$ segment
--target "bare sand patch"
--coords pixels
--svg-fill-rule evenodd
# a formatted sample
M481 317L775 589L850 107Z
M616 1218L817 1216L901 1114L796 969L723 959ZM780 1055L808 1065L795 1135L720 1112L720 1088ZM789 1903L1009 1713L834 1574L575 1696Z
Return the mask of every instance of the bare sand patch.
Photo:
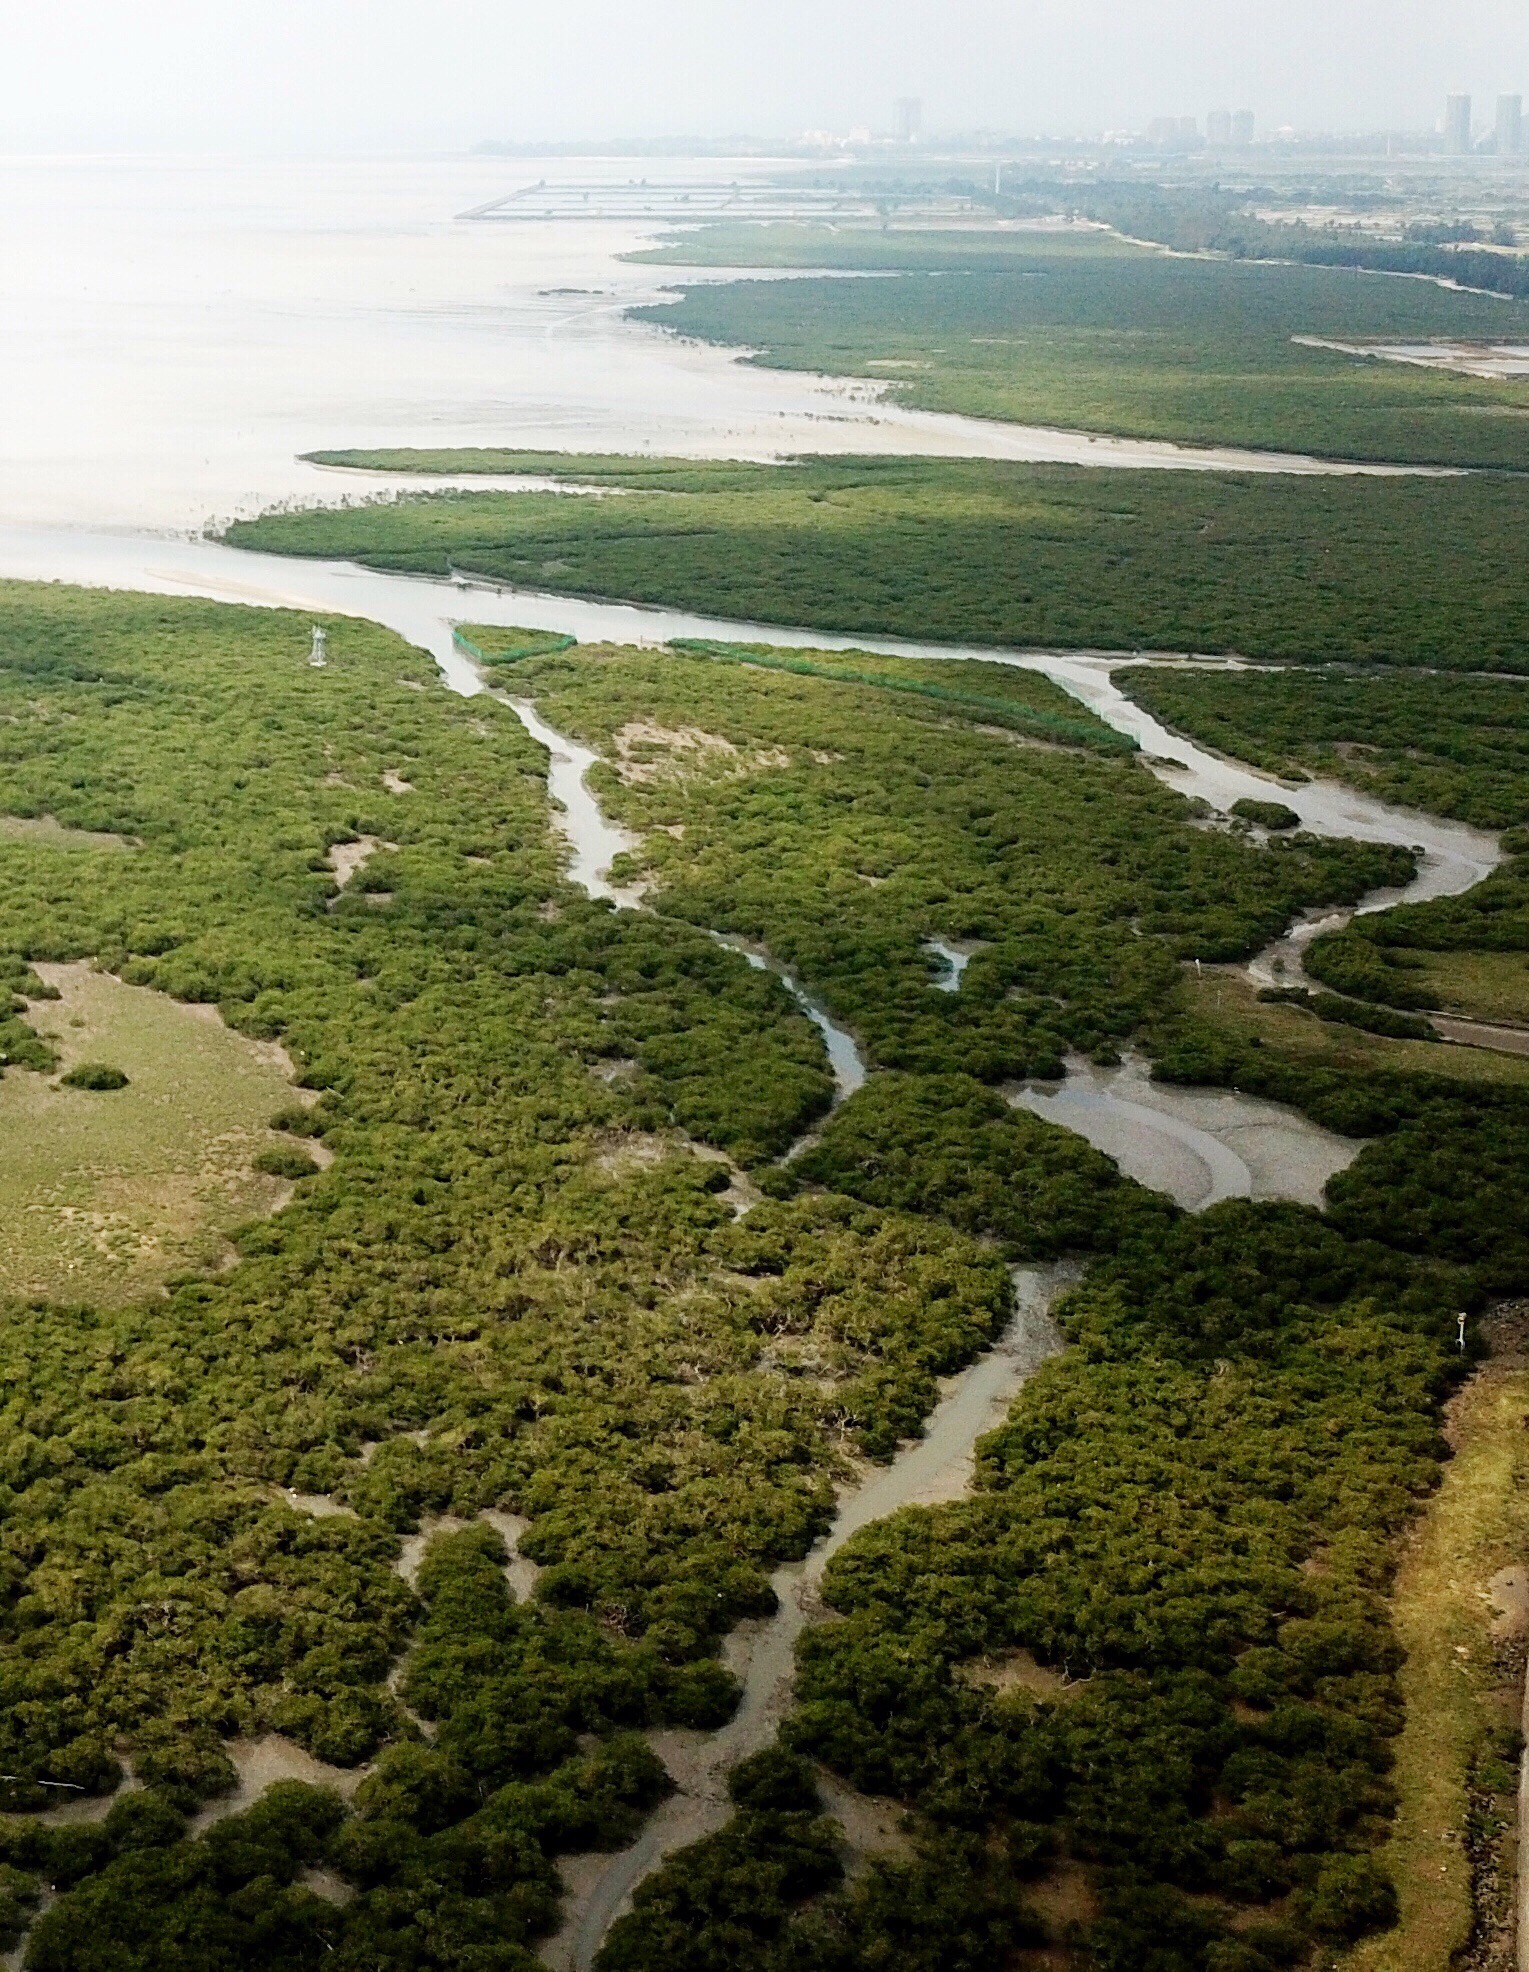
M1115 1160L1126 1175L1174 1197L1186 1210L1200 1211L1226 1198L1283 1199L1320 1206L1328 1181L1351 1164L1361 1146L1321 1129L1300 1113L1263 1100L1223 1090L1184 1088L1152 1081L1146 1064L1134 1057L1108 1070L1078 1059L1070 1060L1068 1078L1059 1088L1029 1085L1007 1091L1012 1101L1081 1135Z
M681 1153L679 1144L656 1134L637 1131L613 1131L602 1134L595 1142L593 1161L596 1168L606 1175L623 1178L641 1171L656 1169Z
M1065 1944L1073 1928L1091 1924L1100 1915L1100 1902L1089 1871L1082 1863L1067 1858L1057 1862L1037 1881L1026 1887L1025 1900L1045 1925L1052 1942ZM1070 1955L1062 1963L1072 1963Z
M744 777L763 772L785 770L791 765L790 755L778 745L744 750L725 737L692 727L669 729L649 720L631 721L615 734L616 772L628 786L704 776Z
M703 1164L722 1166L730 1176L728 1186L715 1194L719 1202L729 1207L736 1219L762 1201L764 1195L741 1167L716 1148L695 1142L682 1133L668 1136L636 1131L611 1130L596 1137L592 1163L605 1176L622 1179L657 1168L675 1158L688 1156ZM637 1072L637 1063L600 1064L592 1071L596 1078L611 1085L627 1081Z
M65 1088L53 1077L15 1068L0 1076L0 1294L122 1301L153 1290L174 1272L223 1266L231 1253L226 1232L245 1219L275 1211L290 1195L290 1186L252 1170L257 1153L281 1141L268 1127L270 1116L293 1101L292 1064L275 1044L253 1042L228 1030L214 1007L186 1005L78 963L35 968L61 999L34 1004L29 1019L61 1055L61 1073L87 1060L120 1067L129 1086L109 1093Z
M362 836L351 841L333 844L327 852L327 860L335 874L337 888L343 891L372 858L380 852L396 853L399 845L369 836Z
M817 1776L827 1812L838 1822L844 1839L846 1872L851 1880L863 1874L878 1856L908 1856L913 1846L903 1824L907 1816L904 1806L896 1800L863 1795L832 1774L822 1770Z
M127 851L139 846L130 839L119 834L70 828L49 815L34 818L0 815L0 839L32 843L50 847L116 851Z
M1343 340L1310 335L1296 335L1290 339L1297 345L1363 358L1491 380L1529 377L1529 344L1468 339L1453 339L1419 343Z
M1018 1692L1039 1699L1054 1701L1082 1690L1087 1680L1071 1679L1064 1673L1041 1664L1029 1650L1018 1648L996 1656L983 1658L963 1667L961 1674L965 1682L1000 1696Z
M207 1804L192 1821L191 1832L197 1835L216 1822L252 1808L272 1786L281 1781L296 1781L312 1787L328 1788L347 1799L353 1795L368 1769L346 1770L326 1764L281 1735L271 1734L258 1738L226 1742L224 1748L234 1765L238 1778L235 1789Z

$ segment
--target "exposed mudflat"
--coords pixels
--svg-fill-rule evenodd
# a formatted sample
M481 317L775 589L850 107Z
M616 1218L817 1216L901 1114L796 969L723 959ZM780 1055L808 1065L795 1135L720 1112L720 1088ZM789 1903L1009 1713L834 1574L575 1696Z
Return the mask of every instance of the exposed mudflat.
M194 1835L216 1822L249 1809L276 1783L290 1780L333 1790L348 1800L359 1785L367 1769L341 1769L319 1761L294 1742L273 1733L258 1738L226 1742L224 1747L235 1767L239 1779L234 1790L206 1804L190 1824Z
M1291 341L1302 346L1327 350L1351 356L1487 379L1529 377L1529 345L1475 341L1441 341L1417 343L1374 341L1349 341L1297 334Z
M1529 1029L1514 1027L1432 1013L1429 1017L1435 1029L1446 1042L1515 1055L1529 1055Z
M1015 1104L1081 1135L1114 1160L1126 1174L1195 1212L1232 1197L1291 1201L1320 1207L1327 1182L1352 1163L1362 1145L1325 1131L1292 1109L1229 1091L1177 1087L1151 1081L1145 1062L1133 1057L1117 1068L1102 1068L1074 1059L1065 1083L1031 1083L1008 1092Z

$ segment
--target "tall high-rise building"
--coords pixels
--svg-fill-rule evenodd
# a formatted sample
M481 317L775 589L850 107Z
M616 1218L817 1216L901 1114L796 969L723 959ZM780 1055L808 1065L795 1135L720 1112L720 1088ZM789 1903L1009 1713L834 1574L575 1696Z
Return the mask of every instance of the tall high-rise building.
M919 137L922 125L923 104L921 99L909 96L898 99L896 106L896 133L899 141L912 144Z
M1496 150L1499 155L1519 155L1523 153L1525 132L1522 95L1500 95L1497 103L1496 126Z
M1451 155L1460 156L1469 155L1472 148L1472 100L1468 94L1451 94L1447 99L1444 134L1446 151Z
M1253 144L1255 132L1255 114L1249 110L1242 110L1234 113L1232 120L1232 143L1239 148L1247 148Z
M1206 127L1207 140L1210 146L1220 148L1230 147L1232 141L1233 121L1231 111L1212 111L1207 118Z

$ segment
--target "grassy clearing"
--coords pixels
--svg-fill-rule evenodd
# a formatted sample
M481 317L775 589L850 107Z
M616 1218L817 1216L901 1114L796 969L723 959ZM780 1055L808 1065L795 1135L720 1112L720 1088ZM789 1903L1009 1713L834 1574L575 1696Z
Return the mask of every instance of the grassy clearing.
M1397 955L1414 974L1422 988L1435 997L1440 1010L1483 1022L1529 1026L1529 957L1522 952L1415 952L1402 949Z
M1502 1927L1507 1881L1501 1872L1505 1814L1512 1789L1511 1735L1518 1724L1523 1639L1529 1627L1529 1612L1510 1592L1511 1612L1493 1597L1492 1584L1501 1571L1529 1572L1529 1375L1519 1333L1499 1337L1501 1351L1449 1405L1446 1428L1454 1453L1438 1493L1405 1548L1391 1605L1398 1638L1408 1654L1400 1679L1408 1719L1396 1748L1395 1783L1400 1801L1392 1837L1380 1856L1400 1889L1401 1922L1395 1931L1363 1943L1346 1963L1349 1972L1449 1972L1473 1937L1473 1902L1482 1905L1478 1935ZM1473 1900L1472 1848L1478 1889Z
M1293 1006L1260 1002L1257 990L1241 971L1207 969L1201 974L1184 974L1181 990L1183 1001L1195 1017L1243 1047L1251 1043L1307 1070L1330 1071L1361 1077L1375 1072L1444 1076L1459 1082L1529 1086L1529 1059L1480 1049L1392 1039L1321 1020ZM1441 967L1453 968L1459 955L1451 954L1438 960Z
M258 1152L281 1141L266 1128L270 1117L293 1098L289 1066L277 1048L231 1033L211 1008L189 1007L77 964L43 969L63 998L36 1006L32 1023L56 1048L63 1074L84 1062L103 1061L128 1073L128 1087L108 1094L63 1088L57 1079L13 1069L0 1080L0 1294L120 1303L160 1285L171 1273L217 1265L232 1250L222 1236L228 1229L281 1203L287 1188L252 1170Z
M134 846L124 837L114 833L69 828L50 816L27 817L0 815L0 840L39 844L62 849L99 850L126 850Z

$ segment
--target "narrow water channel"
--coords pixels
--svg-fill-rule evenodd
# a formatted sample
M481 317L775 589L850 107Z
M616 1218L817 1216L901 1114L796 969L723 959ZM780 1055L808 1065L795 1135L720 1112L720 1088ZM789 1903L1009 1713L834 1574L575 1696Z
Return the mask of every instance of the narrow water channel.
M1424 858L1418 877L1405 894L1410 902L1460 893L1485 878L1501 859L1496 838L1482 831L1393 806L1337 783L1316 780L1291 788L1246 765L1220 758L1174 734L1125 697L1113 674L1136 659L1128 653L1019 651L846 635L543 594L538 592L384 573L343 562L308 561L240 551L212 541L9 525L0 527L0 577L59 581L361 617L389 627L432 654L450 688L470 696L485 688L468 657L453 644L453 624L466 621L544 629L591 641L657 646L679 637L762 642L784 648L866 651L936 660L975 659L1040 672L1142 747L1148 766L1163 782L1224 812L1238 798L1278 799L1296 811L1304 827L1318 834L1418 847ZM1390 897L1366 902L1384 909Z
M940 974L931 982L936 990L955 995L961 991L964 975L974 955L973 948L956 945L945 939L934 938L927 941L925 949L940 965Z
M639 837L608 820L587 783L587 775L600 756L547 725L529 701L504 696L502 701L513 710L529 734L548 750L548 789L552 800L554 825L571 847L569 878L592 898L608 900L624 908L635 908L640 902L639 891L617 886L611 882L611 867L618 856L638 846Z
M1064 1346L1049 1312L1054 1301L1078 1277L1071 1268L1016 1267L1014 1317L997 1345L957 1377L948 1379L922 1438L907 1446L888 1467L871 1469L842 1496L832 1529L801 1562L784 1565L771 1577L778 1605L774 1616L743 1624L728 1638L724 1659L743 1683L742 1699L732 1720L717 1733L665 1732L652 1737L678 1784L677 1792L651 1817L634 1845L601 1863L593 1877L575 1886L563 1927L540 1954L558 1972L588 1972L613 1920L628 1906L633 1889L671 1853L719 1829L731 1814L725 1776L739 1761L771 1743L790 1703L797 1640L805 1628L824 1613L819 1591L829 1561L856 1533L908 1505L935 1505L960 1498L970 1485L977 1441L1001 1423L1025 1379Z
M380 574L349 565L245 555L212 543L0 528L0 574L368 617L431 652L451 689L473 696L485 685L452 638L456 622L474 621L560 630L587 640L651 644L692 636L943 658L971 657L1042 672L1143 747L1148 768L1170 785L1224 810L1242 796L1284 799L1316 833L1416 846L1422 855L1417 879L1400 895L1417 899L1461 893L1490 873L1501 853L1492 836L1396 809L1328 782L1291 789L1174 737L1124 697L1112 678L1120 656L1005 652L842 637ZM569 1919L544 1954L558 1968L584 1972L635 1886L668 1854L721 1825L728 1813L724 1776L738 1760L771 1740L789 1698L796 1639L819 1611L819 1588L827 1562L859 1529L909 1503L957 1498L968 1483L975 1441L1000 1420L1027 1375L1061 1346L1047 1311L1068 1277L1055 1269L1018 1269L1014 1322L998 1346L949 1383L924 1437L843 1497L831 1531L804 1561L776 1573L777 1614L734 1633L726 1652L744 1687L739 1711L719 1734L663 1734L660 1749L680 1787L628 1851L595 1860L571 1884ZM1062 1088L1018 1090L1013 1099L1093 1140L1139 1176L1196 1208L1231 1196L1319 1197L1322 1183L1353 1151L1289 1111L1211 1090L1160 1090L1132 1061L1113 1072L1077 1065ZM590 893L627 906L639 901L610 881L611 862L633 839L606 820L586 781L596 756L550 728L532 706L509 701L530 732L549 750L549 787L572 852L571 877ZM841 1101L864 1082L867 1067L857 1045L801 983L760 951L734 945L752 965L777 971L824 1036ZM1299 926L1253 963L1287 980L1316 923ZM932 940L930 951L949 969L934 989L960 990L960 950ZM1399 901L1390 894L1365 900L1362 910Z
M863 1086L867 1078L868 1068L858 1043L849 1031L836 1023L828 1012L789 969L761 948L730 934L711 933L716 942L743 957L752 969L769 972L778 977L822 1035L835 1081L837 1102L845 1101Z
M764 642L787 648L857 649L936 660L976 659L1039 672L1141 746L1146 766L1167 785L1225 812L1238 798L1280 799L1316 834L1411 846L1421 856L1417 876L1403 891L1379 891L1358 906L1360 912L1462 893L1484 879L1502 858L1498 841L1483 831L1396 807L1339 784L1316 780L1292 788L1250 767L1217 756L1172 733L1124 695L1113 674L1138 659L1123 653L1021 652L829 633L379 572L350 563L308 561L235 550L216 542L12 526L0 528L0 575L122 588L366 618L392 629L432 655L451 689L471 697L487 686L454 640L454 625L466 621L558 631L586 641L658 646L681 636ZM633 839L605 819L585 780L595 755L549 728L533 707L514 705L524 724L548 749L557 820L573 847L572 876L592 893L626 905L638 900L609 881L610 863ZM1161 1188L1187 1197L1197 1184L1184 1167L1184 1130L1142 1115L1159 1107L1106 1084L1072 1091L1071 1112L1097 1146L1159 1175ZM1317 931L1343 923L1348 913L1305 919L1254 959L1249 970L1260 983L1300 983L1300 955ZM825 1037L841 1098L860 1085L865 1069L856 1044L803 985L781 974ZM1310 1157L1304 1147L1281 1174L1277 1161L1250 1185L1255 1195L1310 1198ZM1206 1198L1219 1197L1235 1170L1217 1155ZM931 946L951 967L945 989L959 988L958 950ZM1137 1156L1143 1130L1156 1131L1144 1161ZM1281 1111L1298 1133L1303 1120Z

